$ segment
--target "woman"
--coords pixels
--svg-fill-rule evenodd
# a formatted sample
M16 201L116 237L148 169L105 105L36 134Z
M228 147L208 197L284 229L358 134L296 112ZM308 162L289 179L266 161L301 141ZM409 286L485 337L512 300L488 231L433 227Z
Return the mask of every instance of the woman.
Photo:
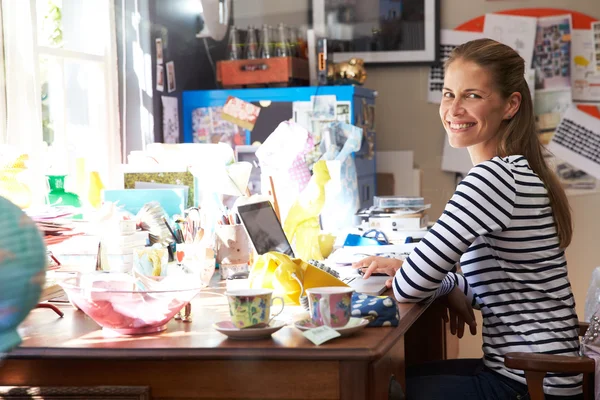
M384 272L395 277L387 282L399 302L413 302L432 297L445 297L451 316L451 330L461 337L465 322L473 335L477 328L471 307L481 309L484 360L450 360L410 371L407 375L407 399L523 399L527 392L523 371L506 369L503 363L505 353L517 351L577 355L579 345L574 300L567 274L564 250L570 242L572 234L571 216L567 199L558 181L546 165L536 131L531 95L524 77L524 60L511 48L488 38L465 43L454 50L445 65L445 76L440 116L452 147L467 147L474 166L457 188L440 218L405 261L370 257L356 264L356 268L365 268L365 278L376 272ZM544 383L545 394L565 398L581 394L581 375L549 374ZM461 274L452 271L456 262L460 262Z

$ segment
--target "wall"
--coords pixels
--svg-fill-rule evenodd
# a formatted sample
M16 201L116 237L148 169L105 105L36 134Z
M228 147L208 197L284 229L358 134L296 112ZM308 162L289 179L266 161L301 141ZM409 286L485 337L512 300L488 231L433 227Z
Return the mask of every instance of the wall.
M414 67L392 66L378 67L368 66L368 78L365 86L377 90L379 94L377 101L377 142L378 150L413 150L415 162L423 171L422 182L422 193L426 200L432 203L431 220L439 217L447 200L451 197L454 190L454 174L446 173L440 170L442 151L445 135L439 119L437 105L427 103L426 98L427 81L429 69L425 67ZM569 274L577 304L577 313L582 319L586 292L593 267L600 266L600 254L598 250L597 227L600 222L600 195L586 195L570 198L575 228L573 241L567 252L569 267ZM507 9L543 7L568 9L581 12L600 19L600 8L597 0L581 0L574 2L565 0L489 1L483 0L441 0L441 28L451 29L466 21L486 13ZM459 357L481 357L481 337L479 331L476 337L467 336L460 341ZM477 325L481 326L480 318Z

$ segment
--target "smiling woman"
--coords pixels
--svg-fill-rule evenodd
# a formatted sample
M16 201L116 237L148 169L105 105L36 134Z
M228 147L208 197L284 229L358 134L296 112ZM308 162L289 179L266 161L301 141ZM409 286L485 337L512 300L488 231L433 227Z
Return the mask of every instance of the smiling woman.
M477 328L472 308L480 309L482 314L483 360L450 360L407 370L407 398L422 399L507 399L522 398L528 394L523 372L504 367L504 354L516 351L576 355L579 344L574 299L567 273L567 264L564 250L570 242L572 234L570 210L564 192L545 163L535 127L530 91L524 78L524 61L512 48L489 39L480 39L463 44L454 50L446 63L443 97L440 107L440 116L452 146L467 148L475 165L457 188L440 218L405 261L369 257L356 266L368 266L366 276L373 272L383 272L394 275L391 285L398 301L413 302L428 298L443 298L448 307L451 331L461 337L466 323L474 335ZM581 392L581 376L576 374L548 375L543 383L547 398L577 398ZM461 273L454 269L459 262Z

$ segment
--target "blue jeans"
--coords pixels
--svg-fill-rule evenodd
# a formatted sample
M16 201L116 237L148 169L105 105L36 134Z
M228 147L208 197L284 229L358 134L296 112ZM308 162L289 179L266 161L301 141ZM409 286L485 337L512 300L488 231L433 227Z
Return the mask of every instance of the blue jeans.
M455 360L448 360L418 365L408 368L406 378L406 400L436 400L440 399L483 400L511 400L516 399L529 400L527 386L497 373L486 367L481 359L459 359ZM582 396L566 397L547 396L547 400L569 399L574 400L582 398Z

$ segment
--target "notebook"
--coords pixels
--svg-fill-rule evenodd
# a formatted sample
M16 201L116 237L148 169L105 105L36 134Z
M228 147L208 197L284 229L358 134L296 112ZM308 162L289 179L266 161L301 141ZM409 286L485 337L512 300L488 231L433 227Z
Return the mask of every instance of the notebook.
M269 201L265 201L244 205L238 206L238 213L250 239L259 255L265 254L270 251L276 251L295 257L294 253L271 204ZM342 277L342 280L357 292L372 295L377 295L382 293L386 290L385 281L390 277L378 276L373 276L368 279L363 279L356 270L352 270L356 275L352 274Z

